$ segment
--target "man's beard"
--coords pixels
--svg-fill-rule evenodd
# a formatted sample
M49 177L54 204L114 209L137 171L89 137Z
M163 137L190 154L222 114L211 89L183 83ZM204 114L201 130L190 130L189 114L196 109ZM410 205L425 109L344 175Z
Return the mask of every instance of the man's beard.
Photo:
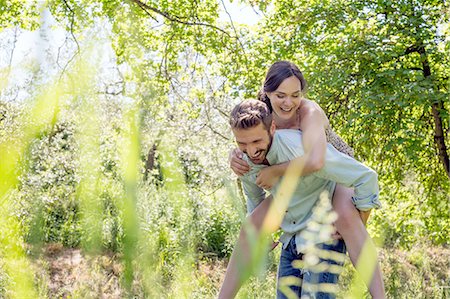
M273 138L273 137L270 133L270 131L268 131L269 137L269 143L265 149L262 149L257 152L263 152L263 154L257 158L257 161L254 161L247 153L247 155L254 164L263 164L266 160L268 151L270 150L272 144Z

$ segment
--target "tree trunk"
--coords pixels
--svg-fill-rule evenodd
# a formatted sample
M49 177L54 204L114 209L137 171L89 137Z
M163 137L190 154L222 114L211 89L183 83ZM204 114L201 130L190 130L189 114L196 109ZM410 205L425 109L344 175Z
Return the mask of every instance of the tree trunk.
M444 166L446 172L448 177L450 178L450 163L446 145L445 142L444 129L443 131L442 120L440 114L440 110L443 109L443 105L442 101L432 104L432 112L434 120L435 125L434 132L434 140L437 145L439 153L439 157Z
M450 178L450 164L449 157L446 144L445 143L445 137L442 120L440 113L444 108L442 100L438 100L432 104L432 113L434 121L434 140L437 146L440 160L448 177ZM423 76L428 79L431 75L431 71L424 47L422 45L418 47L418 51L422 58Z
M155 142L152 147L150 149L147 155L146 164L145 162L145 167L144 180L147 180L150 173L154 168L155 166L155 156L157 148L157 144Z

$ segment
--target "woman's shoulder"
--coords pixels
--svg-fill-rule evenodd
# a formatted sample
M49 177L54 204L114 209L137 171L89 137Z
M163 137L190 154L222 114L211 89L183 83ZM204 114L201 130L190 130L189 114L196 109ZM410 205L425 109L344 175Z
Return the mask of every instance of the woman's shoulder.
M327 117L325 113L321 107L315 101L307 99L303 99L298 111L300 120L305 119L309 117L321 117L327 126L329 122Z
M299 110L305 112L317 112L324 113L323 110L315 101L304 98L303 100L302 98L301 106L300 104Z

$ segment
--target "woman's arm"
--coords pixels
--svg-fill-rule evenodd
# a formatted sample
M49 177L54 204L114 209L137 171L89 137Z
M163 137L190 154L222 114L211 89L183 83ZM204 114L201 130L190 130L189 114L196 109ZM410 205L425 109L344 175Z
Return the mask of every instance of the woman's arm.
M231 151L230 150L229 159L230 167L236 175L241 176L242 176L250 170L250 168L246 161L242 160L243 155L242 151L241 151L237 148L236 148Z
M268 167L261 170L256 181L259 186L265 189L269 189L273 187L284 174L290 163L295 163L295 165L303 165L302 175L307 175L321 169L324 164L327 142L325 132L325 127L327 127L329 123L325 114L318 104L314 102L305 99L300 108L299 113L299 121L298 126L302 131L302 142L304 150L304 155L288 162Z
M328 127L329 123L328 119L323 111L317 103L305 99L305 103L300 107L299 116L299 124L302 131L302 140L304 151L304 155L306 158L305 162L304 175L320 170L324 165L327 142L325 132L325 128Z

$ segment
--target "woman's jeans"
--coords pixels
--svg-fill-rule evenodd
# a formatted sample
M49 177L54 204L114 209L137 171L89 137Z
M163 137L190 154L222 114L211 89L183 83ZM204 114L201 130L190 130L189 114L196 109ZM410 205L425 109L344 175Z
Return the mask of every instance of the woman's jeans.
M336 284L338 279L339 274L335 273L337 271L327 272L326 268L323 272L316 273L308 269L299 268L292 265L292 262L296 260L302 260L303 254L297 254L296 248L295 235L290 241L286 248L281 251L278 273L277 299L294 298L308 298L333 299L337 296L332 292L328 293L320 288L329 284ZM333 251L344 254L346 251L345 244L342 240L338 240L329 245L322 243L316 245L319 249ZM342 258L338 262L332 259L326 259L320 258L319 263L327 263L333 265L343 265ZM319 287L319 291L313 291L309 288L304 286L310 285L313 289Z

